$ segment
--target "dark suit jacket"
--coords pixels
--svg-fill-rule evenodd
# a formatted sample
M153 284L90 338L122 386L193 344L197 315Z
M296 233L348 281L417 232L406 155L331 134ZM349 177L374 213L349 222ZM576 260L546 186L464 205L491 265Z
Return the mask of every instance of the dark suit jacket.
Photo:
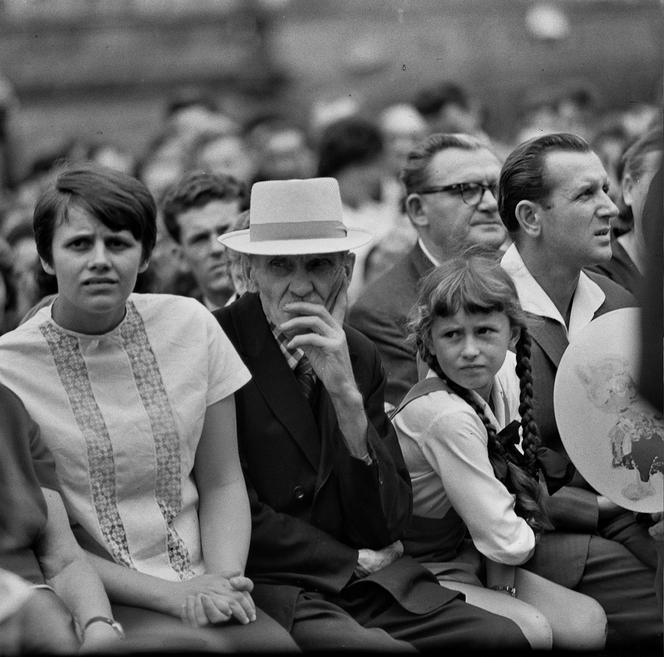
M568 458L560 438L555 419L553 399L554 382L558 366L568 343L564 329L555 320L535 315L528 315L527 320L529 331L532 337L531 363L532 367L535 417L539 427L543 444ZM576 470L570 485L563 487L550 498L550 512L558 529L588 533L596 533L598 526L598 511L595 492ZM620 286L607 278L595 273L587 272L589 277L601 287L606 296L605 301L595 314L595 317L619 308L637 306L635 298Z
M412 250L389 270L375 281L369 284L350 309L348 319L350 324L372 340L377 348L386 371L387 381L385 400L396 406L408 391L417 382L416 351L406 343L407 331L406 327L409 311L417 299L419 281L433 269L433 265L417 243Z
M438 608L457 595L439 586L425 586L427 594L418 593L418 582L436 582L419 564L406 556L370 577L352 582L359 548L379 549L399 539L412 511L410 480L393 428L383 410L384 373L377 353L371 342L349 326L345 328L354 375L363 399L368 421L368 444L374 461L370 466L351 456L345 445L330 398L321 384L316 409L310 407L270 330L257 295L248 293L231 305L214 313L253 376L251 381L236 393L238 441L252 511L252 536L246 574L254 580L256 603L289 628L296 599L301 590L317 591L333 598L353 587L366 590L372 583L390 592L403 608L418 614Z

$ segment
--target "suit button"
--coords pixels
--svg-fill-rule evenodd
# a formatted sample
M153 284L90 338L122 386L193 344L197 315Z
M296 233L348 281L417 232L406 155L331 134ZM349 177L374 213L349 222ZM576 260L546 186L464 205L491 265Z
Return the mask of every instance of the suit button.
M305 491L303 486L299 485L298 485L293 488L293 497L297 500L302 500L305 496Z

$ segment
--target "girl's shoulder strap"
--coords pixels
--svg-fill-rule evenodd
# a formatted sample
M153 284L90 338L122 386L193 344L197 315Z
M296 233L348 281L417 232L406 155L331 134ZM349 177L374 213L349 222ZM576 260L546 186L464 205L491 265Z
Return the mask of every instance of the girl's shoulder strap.
M391 411L388 418L391 420L407 405L411 402L420 397L436 391L451 391L445 381L436 376L426 378L420 381L413 386L404 397L396 408Z

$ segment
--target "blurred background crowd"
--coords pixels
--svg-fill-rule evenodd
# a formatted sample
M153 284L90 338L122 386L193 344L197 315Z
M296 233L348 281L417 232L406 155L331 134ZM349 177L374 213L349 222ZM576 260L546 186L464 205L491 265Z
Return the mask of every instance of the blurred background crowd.
M53 280L40 270L30 226L34 202L53 167L62 161L93 160L131 173L143 180L160 202L167 187L192 168L228 173L249 185L256 180L333 176L339 181L347 225L371 229L376 239L371 249L358 255L359 272L352 295L412 246L416 236L402 210L398 173L410 148L431 132L467 132L487 139L502 156L521 140L547 132L570 131L585 137L604 161L616 200L620 204L620 156L628 145L661 118L662 88L661 54L662 2L656 0L195 0L0 0L0 274L0 329L7 332L41 298L56 291ZM140 290L192 294L195 281L168 232L162 228L150 268L139 280ZM623 211L616 230L629 229L629 211Z

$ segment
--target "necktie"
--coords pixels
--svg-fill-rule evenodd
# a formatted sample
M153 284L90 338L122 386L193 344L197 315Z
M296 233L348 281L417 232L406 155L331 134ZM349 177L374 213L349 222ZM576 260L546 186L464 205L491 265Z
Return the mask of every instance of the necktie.
M316 384L317 378L313 368L307 358L304 355L299 361L295 368L294 373L305 397L310 401Z

